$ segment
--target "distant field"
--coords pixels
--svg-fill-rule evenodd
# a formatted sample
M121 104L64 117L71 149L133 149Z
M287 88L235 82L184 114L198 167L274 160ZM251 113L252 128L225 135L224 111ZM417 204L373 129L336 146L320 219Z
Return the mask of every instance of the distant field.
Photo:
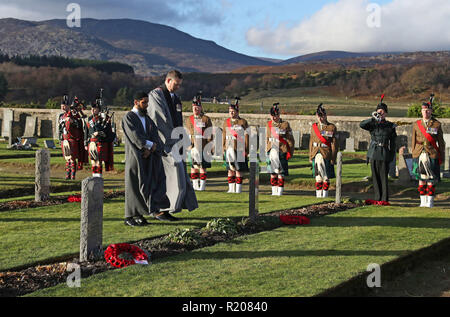
M335 96L331 95L328 91L322 88L297 88L293 89L277 89L252 92L248 95L243 97L240 103L240 109L241 113L268 113L273 103L280 103L282 113L289 114L296 114L305 115L314 114L318 104L323 103L329 115L340 116L369 116L375 109L380 100L376 97L370 98L351 98ZM408 108L414 103L420 102L420 100L415 101L391 100L387 96L384 102L388 104L389 116L394 117L406 117ZM217 112L221 113L228 112L228 106L225 104L220 104L204 103L203 106L205 113L212 112ZM183 111L191 111L191 101L183 101ZM444 106L450 106L450 104L443 103ZM229 100L234 103L234 98Z

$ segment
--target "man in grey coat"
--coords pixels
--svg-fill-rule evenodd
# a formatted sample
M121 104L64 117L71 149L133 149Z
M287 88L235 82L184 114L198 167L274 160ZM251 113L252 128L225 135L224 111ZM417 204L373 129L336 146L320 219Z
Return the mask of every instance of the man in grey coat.
M184 131L183 127L182 106L181 102L175 94L181 84L183 79L182 74L178 71L172 70L167 75L163 85L153 90L149 94L149 115L157 127L160 139L162 143L164 153L162 158L166 180L167 195L170 201L170 207L165 210L166 212L162 220L174 221L178 219L171 214L181 212L183 208L191 211L198 208L198 204L196 195L186 169L186 164L181 158L179 149L182 138L179 132ZM190 144L189 138L185 137L188 147ZM173 131L176 136L172 138Z
M149 224L143 216L149 214L156 215L160 213L162 209L168 208L170 204L166 195L165 182L165 177L162 171L162 165L161 156L163 152L161 144L158 139L157 127L147 115L148 99L148 94L144 92L140 92L135 95L134 105L133 109L126 114L122 120L122 126L125 138L125 224L131 226L143 226Z

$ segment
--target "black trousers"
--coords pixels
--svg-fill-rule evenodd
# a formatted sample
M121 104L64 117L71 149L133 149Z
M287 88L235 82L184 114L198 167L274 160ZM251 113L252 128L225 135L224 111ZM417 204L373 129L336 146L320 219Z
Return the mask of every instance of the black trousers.
M374 200L379 201L389 201L388 182L389 162L380 160L371 160L370 162L371 166L373 183L374 187Z

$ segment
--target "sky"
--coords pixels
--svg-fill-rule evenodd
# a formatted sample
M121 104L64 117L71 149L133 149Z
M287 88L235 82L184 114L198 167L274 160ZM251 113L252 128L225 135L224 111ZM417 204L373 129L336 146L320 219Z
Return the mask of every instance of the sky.
M139 0L0 0L0 18L10 17L27 20L36 21L58 18L66 18L70 13L65 10L70 3L80 4L82 18L108 19L113 18L129 18L169 25L200 39L211 40L224 47L247 55L283 59L326 50L341 50L354 52L450 50L450 0L317 0L313 1L297 0Z

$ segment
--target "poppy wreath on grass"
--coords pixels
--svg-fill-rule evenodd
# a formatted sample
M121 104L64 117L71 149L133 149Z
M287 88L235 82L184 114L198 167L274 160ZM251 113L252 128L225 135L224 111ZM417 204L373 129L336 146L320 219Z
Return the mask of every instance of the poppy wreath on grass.
M287 225L305 225L310 224L310 219L304 216L286 215L280 215L280 217L279 217L282 222Z
M137 261L141 262L148 261L148 257L146 253L141 249L133 245L125 243L121 243L119 244L113 244L109 245L107 249L105 250L104 255L106 262L117 268L123 268L132 265L136 264ZM134 260L129 260L123 259L119 257L123 253L128 253L133 256Z
M376 201L371 199L367 199L365 202L366 205L375 205L386 206L390 206L390 203L386 201Z
M68 197L67 201L70 202L81 202L81 195L72 195Z

